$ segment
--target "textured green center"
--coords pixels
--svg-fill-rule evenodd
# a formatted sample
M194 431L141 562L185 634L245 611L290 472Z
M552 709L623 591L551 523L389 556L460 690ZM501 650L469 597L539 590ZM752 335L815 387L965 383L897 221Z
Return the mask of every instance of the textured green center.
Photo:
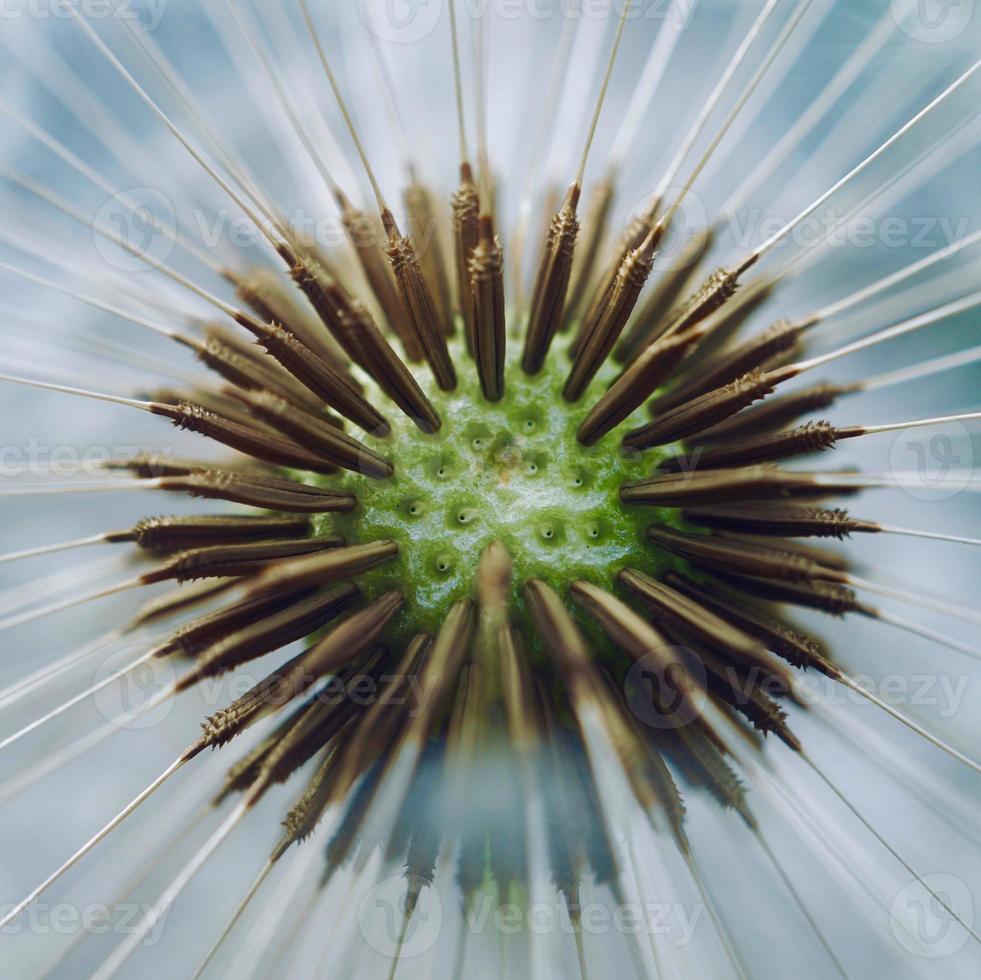
M399 412L391 412L392 435L370 443L393 462L396 474L388 480L373 480L354 475L324 480L329 485L340 483L358 495L359 505L352 514L325 518L320 533L336 532L355 542L391 538L402 548L399 559L359 579L369 596L387 588L403 591L407 605L398 631L402 636L437 629L450 603L473 593L477 563L484 548L495 539L504 542L515 562L515 610L521 614L520 584L537 576L564 594L569 582L582 578L608 587L617 571L626 565L657 571L655 556L643 533L653 516L651 508L624 508L617 495L622 482L649 474L659 457L656 453L628 454L620 448L620 435L613 432L591 448L580 445L575 437L579 425L617 371L609 365L578 405L568 405L560 395L570 364L565 354L566 338L559 338L545 371L529 379L515 363L509 364L506 393L502 401L492 404L482 396L470 358L455 348L460 385L451 393L438 392L424 368L417 375L443 421L441 432L427 436ZM511 345L512 360L520 353Z

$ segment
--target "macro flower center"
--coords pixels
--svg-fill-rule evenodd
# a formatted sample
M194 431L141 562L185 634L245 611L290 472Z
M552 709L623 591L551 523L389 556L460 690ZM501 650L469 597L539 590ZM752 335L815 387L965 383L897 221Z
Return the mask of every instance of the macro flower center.
M509 364L504 397L495 404L483 398L477 381L464 373L454 392L439 392L421 367L416 375L443 421L441 432L428 436L401 414L391 413L392 434L383 439L368 439L372 448L389 458L396 470L391 478L373 481L352 473L343 480L359 499L353 514L323 517L318 533L338 533L351 540L392 539L400 545L400 558L360 579L369 595L412 582L403 619L414 631L436 629L453 602L472 593L479 556L491 541L503 541L514 559L516 584L538 577L559 587L575 577L607 584L624 565L652 569L651 550L643 532L653 519L652 508L626 508L619 499L620 484L649 474L660 457L656 452L637 453L622 450L616 433L587 448L578 442L575 434L593 401L617 374L615 364L599 374L586 398L570 406L560 394L568 372L567 337L560 335L555 344L556 354L534 378L523 374L517 364ZM456 340L450 347L462 360L462 341ZM658 517L671 522L671 510ZM519 586L515 585L515 601L520 603ZM323 483L337 485L332 476Z

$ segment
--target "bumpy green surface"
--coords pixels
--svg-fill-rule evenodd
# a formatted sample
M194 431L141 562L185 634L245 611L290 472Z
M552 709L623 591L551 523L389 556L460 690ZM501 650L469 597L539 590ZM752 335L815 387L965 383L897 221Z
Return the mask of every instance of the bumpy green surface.
M425 368L418 369L418 379L444 421L440 433L426 436L394 408L388 415L393 430L389 438L365 440L394 463L396 475L383 481L352 474L325 479L325 485L347 487L359 497L358 507L351 515L325 517L318 532L339 533L351 541L393 539L401 546L400 558L358 579L369 597L391 588L405 593L406 607L395 630L401 640L421 630L435 631L452 602L473 594L477 562L487 544L497 539L505 543L515 562L515 617L524 615L519 586L530 577L540 577L565 596L569 582L581 578L609 587L617 571L627 564L655 572L668 560L647 542L643 531L653 519L674 523L674 512L622 506L617 493L622 482L650 474L659 457L657 453L625 454L619 446L623 428L589 448L579 445L574 434L589 409L617 372L609 364L579 404L569 406L560 395L570 365L564 349L568 340L559 337L545 370L533 379L520 372L517 345L510 344L506 397L493 404L482 397L471 359L454 346L460 385L451 393L438 392Z

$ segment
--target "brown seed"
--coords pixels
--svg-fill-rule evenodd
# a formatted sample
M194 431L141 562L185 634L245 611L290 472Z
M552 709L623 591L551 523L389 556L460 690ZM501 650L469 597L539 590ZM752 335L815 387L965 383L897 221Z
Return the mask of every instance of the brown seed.
M728 384L750 371L767 366L774 357L793 350L809 324L805 321L795 322L780 320L730 351L718 354L702 363L697 374L685 378L677 385L654 401L650 407L653 415L659 416L682 404L710 391Z
M140 627L154 623L185 611L199 604L207 602L225 593L237 584L235 579L205 581L189 585L183 585L174 590L143 604L126 628L126 632L131 632Z
M462 316L468 349L472 355L474 348L474 300L471 281L470 259L479 242L480 234L479 223L480 201L470 164L464 161L460 169L460 185L452 200L454 240L457 280L457 304Z
M206 515L204 516L157 517L141 519L131 530L110 535L107 541L133 541L143 550L154 552L181 550L194 546L204 546L235 542L245 539L292 536L303 537L309 533L311 523L306 518L271 516L230 516Z
M432 433L438 431L441 425L441 420L411 372L385 338L366 309L356 300L345 301L341 313L346 329L360 353L364 368L393 402L423 431ZM339 303L342 298L338 293L336 297Z
M729 418L748 405L767 396L776 389L772 373L755 370L725 386L702 395L647 424L627 433L623 441L624 446L635 449L649 448L680 440Z
M768 301L779 283L779 279L772 277L760 277L745 288L738 291L735 296L721 308L708 317L705 322L706 330L704 339L697 350L693 352L689 368L701 367L705 362L730 346L748 319Z
M840 584L848 582L848 576L840 570L828 567L807 554L753 544L746 541L685 533L651 525L646 533L653 543L695 564L724 572L796 582L823 581Z
M320 319L311 312L309 307L304 307L284 284L279 275L270 270L256 267L250 270L247 275L237 280L236 295L260 317L268 322L280 323L320 357L339 370L345 369L347 357Z
M740 441L733 441L720 445L696 448L688 454L667 457L658 464L660 470L692 472L698 467L713 468L748 465L777 461L797 456L812 454L834 448L840 431L826 421L807 423L794 429L756 436Z
M612 259L599 276L591 294L580 324L579 330L570 349L571 356L576 356L582 345L591 333L613 294L618 273L629 254L639 248L655 228L660 201L656 199L645 213L633 218L629 223L614 252Z
M699 733L718 749L724 750L724 744L702 713L700 701L700 688L697 679L692 677L687 666L663 634L644 618L620 600L604 590L590 583L578 581L571 586L572 595L577 602L583 605L613 642L636 661L650 660L652 672L670 679L673 697L681 700L671 711L678 712L682 706Z
M375 218L354 209L348 200L342 196L340 201L342 222L366 279L389 326L399 338L410 361L417 362L422 359L423 351L417 333L413 330L411 313L406 307L386 257L385 239L386 233Z
M764 645L751 635L743 632L687 596L635 569L624 569L617 576L619 582L640 598L649 609L655 612L657 622L663 620L670 626L681 629L686 633L737 662L760 667L790 684L791 675L778 667Z
M390 462L360 442L322 419L297 410L286 401L269 392L242 392L237 395L259 418L273 426L284 435L310 451L320 455L331 464L377 479L384 479L393 475L395 469Z
M420 265L434 302L438 321L443 324L448 335L452 335L454 322L453 305L447 263L444 256L437 208L433 192L416 178L405 187L404 198L412 239L418 243L426 243L419 254Z
M304 668L322 676L336 671L377 644L385 629L402 607L405 601L400 593L392 591L381 596L365 609L355 613L337 626L311 649Z
M378 699L371 705L358 726L355 737L340 748L332 787L327 800L334 802L344 799L358 777L370 769L393 744L409 713L417 707L413 701L412 684L427 653L431 640L426 634L417 634L410 643L389 676L385 678Z
M663 336L684 332L707 319L710 315L721 309L735 295L739 279L745 268L735 269L719 268L709 275L702 286L668 316L669 325Z
M220 607L182 626L155 647L154 655L159 658L168 657L195 658L210 646L267 616L283 610L295 602L313 594L314 589L270 591L247 596ZM232 582L230 586L237 586L239 582Z
M339 372L318 356L282 327L262 323L252 318L243 318L238 321L252 332L262 346L305 386L324 402L366 430L384 435L388 430L387 422L365 399L348 375Z
M395 558L399 552L399 546L393 541L380 540L365 544L338 547L301 557L288 556L285 560L273 562L266 566L255 579L250 582L250 594L257 594L268 590L296 589L316 586L359 574Z
M296 481L267 479L206 466L185 474L160 478L158 486L164 490L185 492L194 497L223 500L269 510L291 513L323 513L354 510L358 499L350 493L339 493Z
M328 592L322 592L293 601L280 610L210 644L196 656L194 667L179 679L175 687L176 692L185 691L206 677L218 676L303 638L320 629L346 609L357 595L357 590L351 586L343 586ZM294 664L291 671L281 679L282 689L301 691L304 684L317 674L306 671L307 662Z
M343 303L351 300L348 291L315 257L305 254L301 255L289 250L290 274L291 278L316 312L319 318L350 361L364 367L362 356L357 344L351 336L344 320L341 310ZM343 301L338 300L338 296L343 297Z
M323 404L317 397L291 375L274 359L251 343L232 344L228 342L229 332L213 325L206 325L204 339L195 349L199 360L226 380L242 388L271 390L309 410L320 410Z
M659 387L665 382L700 341L706 331L704 326L696 325L692 330L664 337L652 344L623 372L598 401L580 427L577 437L582 444L591 445L626 419Z
M184 402L174 405L152 402L150 410L155 414L170 418L176 427L199 433L246 454L279 465L322 473L333 473L336 468L303 448L293 441L255 425L250 426L222 416L189 402Z
M683 516L691 522L710 527L760 535L776 535L792 537L828 537L842 539L855 532L876 532L879 526L874 523L853 518L843 508L830 509L779 503L746 504L685 509Z
M722 573L715 573L727 584L751 597L813 608L838 616L856 612L874 616L874 610L859 601L854 591L845 586L834 583L816 580L802 581L780 580Z
M760 639L769 649L795 667L812 667L825 672L832 669L828 663L825 652L815 640L796 631L787 625L765 614L749 603L741 602L720 593L703 583L696 583L689 578L676 573L668 573L665 577L668 584L745 632Z
M854 386L844 386L823 383L768 399L761 404L745 409L727 420L701 432L691 435L687 441L703 444L756 435L778 430L811 412L823 410L831 406L838 398L852 390Z
M633 360L642 349L659 338L671 325L668 318L682 294L691 288L701 262L714 242L714 227L709 227L693 235L684 248L659 277L646 302L640 310L615 351L614 358L618 363L625 364Z
M456 374L446 341L446 326L438 321L435 305L420 268L416 249L411 240L400 234L391 213L385 210L383 219L388 237L387 251L403 305L407 311L411 328L432 371L437 384L443 391L452 391L456 386Z
M146 585L172 579L183 581L214 577L231 577L253 574L277 559L294 557L336 547L339 541L336 537L323 536L314 538L273 540L200 548L181 552L156 569L144 573L140 578Z
M658 227L638 248L629 253L618 271L614 287L608 302L601 312L594 327L584 339L575 358L573 368L563 391L563 397L570 402L578 401L608 356L632 314L641 292L652 270L659 240Z
M567 304L566 330L570 327L574 319L581 316L603 244L607 235L607 227L616 195L616 174L611 170L595 185L591 193L583 222L583 232L576 251L576 258L573 266Z
M494 231L493 220L488 214L480 218L480 239L470 258L471 293L474 302L472 319L473 341L473 354L483 395L490 401L495 402L503 398L506 345L506 332L504 286L504 263L502 246Z
M563 321L567 293L579 227L576 211L580 193L579 184L572 184L568 190L561 209L553 216L547 245L537 274L522 360L522 370L527 374L534 375L540 372L557 329Z

